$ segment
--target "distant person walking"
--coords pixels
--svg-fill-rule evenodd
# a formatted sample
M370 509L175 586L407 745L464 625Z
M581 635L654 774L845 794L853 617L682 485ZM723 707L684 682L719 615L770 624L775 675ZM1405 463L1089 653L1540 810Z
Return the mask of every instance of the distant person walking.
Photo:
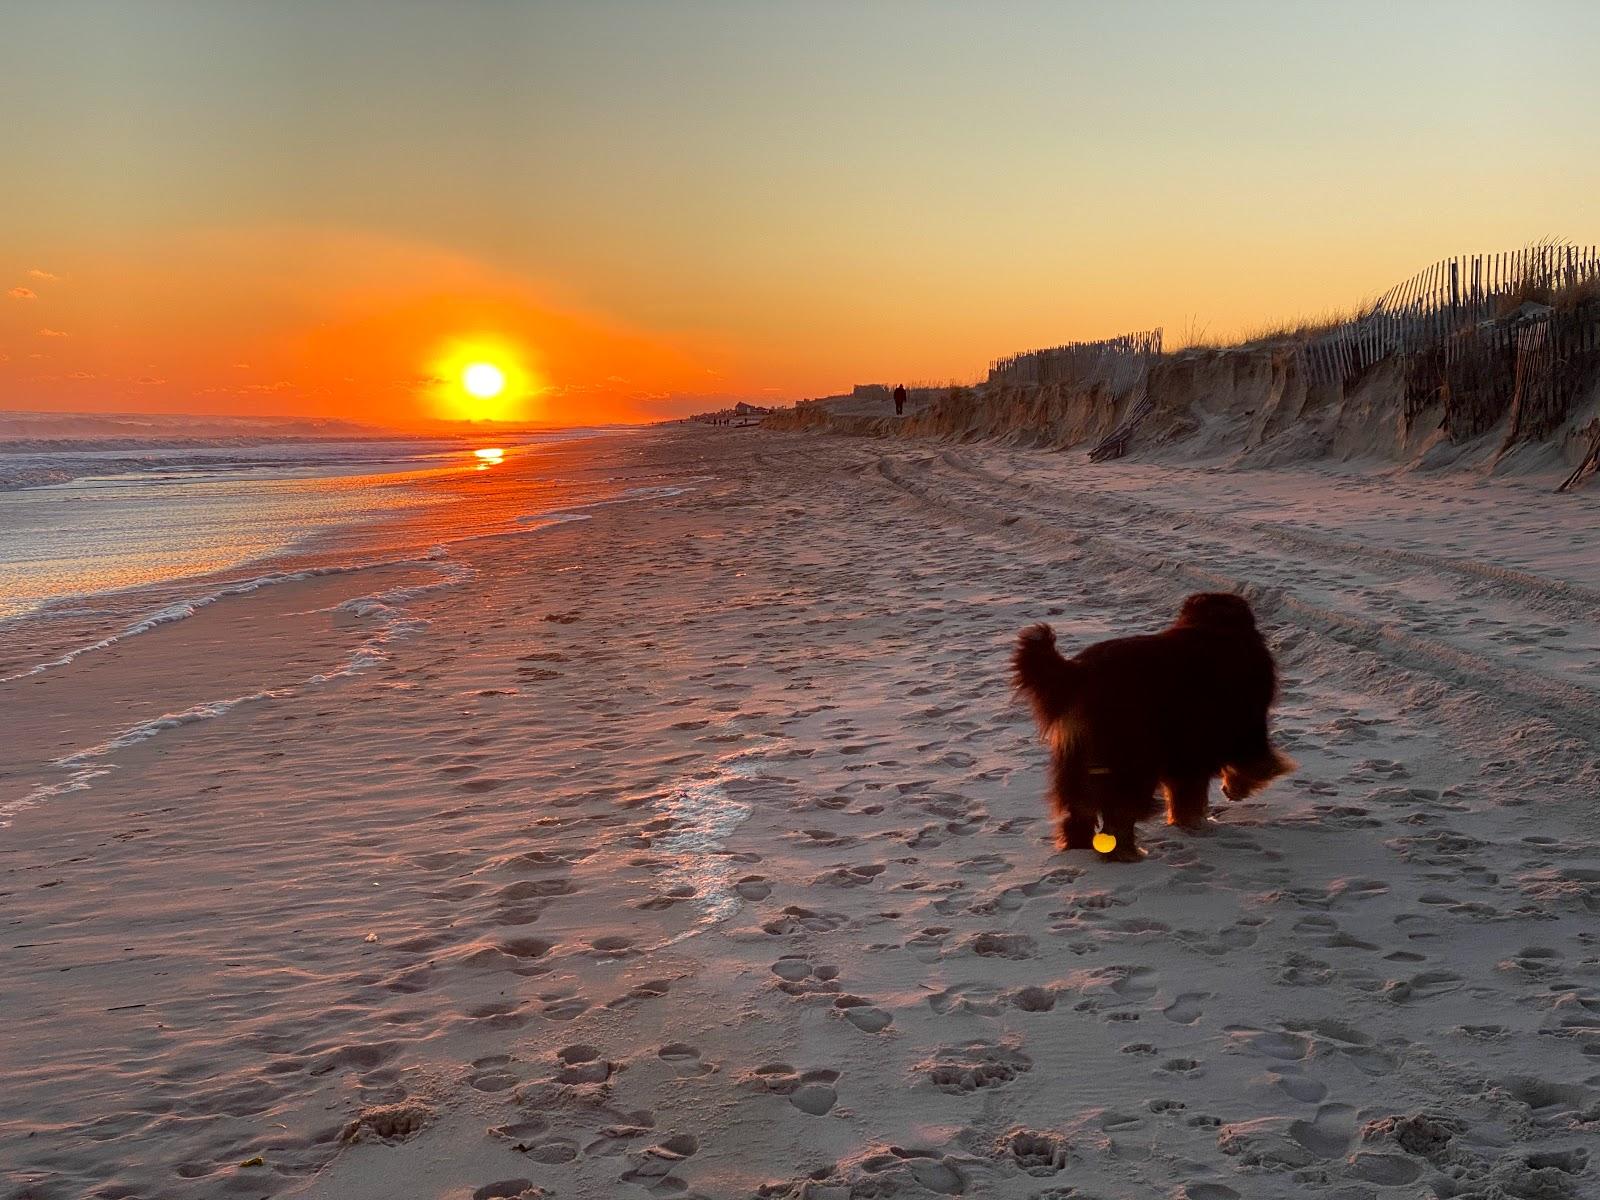
M897 416L903 415L907 394L904 386L897 384L893 391L893 398L895 407L895 411Z

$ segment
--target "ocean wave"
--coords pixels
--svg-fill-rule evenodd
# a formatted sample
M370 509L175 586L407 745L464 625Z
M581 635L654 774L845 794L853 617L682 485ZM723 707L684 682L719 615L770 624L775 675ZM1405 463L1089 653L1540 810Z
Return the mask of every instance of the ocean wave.
M304 687L315 687L355 675L390 659L389 644L427 629L429 620L407 616L403 604L433 592L461 584L476 576L477 570L462 563L441 563L446 576L425 584L399 586L370 596L354 597L322 611L344 611L363 619L377 618L377 628L348 653L342 665L313 675L296 685L261 690L225 699L199 703L177 712L167 713L122 730L106 740L52 761L51 765L71 773L65 779L37 786L19 800L0 806L0 827L4 827L16 813L52 798L88 789L94 780L109 773L116 765L103 761L111 755L172 730L221 717L243 705L293 697ZM300 577L333 572L329 570L297 573ZM206 598L208 604L236 589ZM158 624L147 619L139 627L154 628ZM117 639L110 639L83 650L94 649Z
M263 473L312 470L339 471L422 466L441 457L461 453L458 445L439 443L283 444L242 439L222 445L210 440L199 440L191 447L174 447L168 441L140 454L141 447L124 445L111 448L88 445L81 448L53 445L48 448L21 450L16 442L0 447L0 492L64 484L77 479L134 476L157 478L165 475Z
M117 632L19 672L0 678L0 685L70 664L83 655L106 649L135 636L193 616L200 610L225 598L252 593L268 586L333 575L351 573L389 566L436 566L438 557L444 552L442 547L422 558L395 559L307 568L299 571L275 572L226 585L211 592L176 602L143 617Z
M152 738L163 732L220 716L242 704L288 694L286 689L258 692L225 700L201 703L179 712L165 714L122 731L105 741L53 761L51 765L70 772L66 779L37 786L18 800L0 806L0 827L6 826L17 813L51 798L89 789L94 779L110 774L115 765L100 761L111 754Z
M225 474L316 470L359 473L363 469L422 467L462 455L481 444L480 436L454 433L435 436L385 434L346 423L293 422L277 428L248 425L229 433L230 426L210 419L173 425L116 423L69 432L77 426L16 425L0 416L0 492L61 484L87 477L205 473ZM509 447L532 447L627 431L617 426L503 433L501 443Z
M516 518L518 523L526 523L554 518L589 519L581 515L582 510L652 499L662 499L683 494L694 489L687 485L657 485L631 488L613 497L570 505L526 515Z
M446 544L438 544L424 556L322 566L295 571L274 572L226 585L201 595L176 602L143 617L119 631L14 674L0 678L0 685L70 664L82 655L103 650L143 633L195 615L201 609L228 597L249 594L267 586L391 566L437 566L449 554ZM693 489L687 486L637 487L614 497L524 515L516 518L517 525L541 528L570 521L591 519L581 510L622 503L671 497ZM384 595L394 595L410 589L403 588L371 597L359 597L350 603L378 604L401 602L383 600ZM426 591L441 586L454 586L454 579L412 586ZM496 533L466 535L451 541L466 541L499 535ZM447 571L472 570L462 564L446 564Z

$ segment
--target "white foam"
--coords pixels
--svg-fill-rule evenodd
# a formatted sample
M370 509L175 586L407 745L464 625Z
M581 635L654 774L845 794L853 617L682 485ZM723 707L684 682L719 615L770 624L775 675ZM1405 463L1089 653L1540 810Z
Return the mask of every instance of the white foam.
M15 813L53 797L87 789L93 780L109 773L113 765L100 760L171 730L222 716L242 705L294 696L297 686L263 690L223 700L206 702L135 725L102 742L53 761L52 766L73 772L67 779L37 786L19 800L0 806L0 827L7 826ZM339 667L310 676L300 686L318 686L359 673L390 659L388 644L426 629L430 621L405 615L403 604L432 592L460 584L476 576L476 570L464 563L429 563L443 570L443 577L427 583L395 587L372 595L352 598L321 612L346 611L362 619L378 618L377 629L352 650ZM241 585L206 596L202 603L184 602L191 611L165 617L170 610L162 610L131 628L137 632L192 614L194 608L253 588ZM120 638L110 638L65 657L66 662L86 651L110 645ZM334 568L299 573L299 577L333 573ZM248 582L258 587L278 577L265 577Z
M54 761L54 765L69 769L84 766L94 760L149 739L163 732L220 716L243 704L292 695L291 689L271 689L223 700L204 702L179 712L166 714L130 728L99 744Z
M110 766L80 768L67 779L53 784L38 785L22 798L0 806L0 828L8 826L15 814L53 797L87 789L93 779L106 774L111 770Z
M763 778L760 768L777 742L765 737L756 744L718 760L710 777L682 782L651 805L658 815L676 820L669 832L655 839L654 847L670 857L662 876L665 881L694 889L693 904L702 912L697 924L662 943L657 949L681 942L731 917L743 903L733 888L735 867L724 852L729 837L751 816L752 806L734 797L727 788L730 782Z
M583 510L645 500L670 498L694 490L690 485L679 486L659 485L632 488L614 497L567 506L517 518L518 524L555 519L588 519L580 514Z
M275 572L230 584L209 593L180 601L147 615L116 633L14 674L0 678L1 684L39 674L47 670L68 665L85 654L106 649L135 636L193 616L201 609L228 597L249 594L269 586L340 574L352 573L381 567L431 565L445 554L443 547L436 547L425 557L323 566L290 572Z

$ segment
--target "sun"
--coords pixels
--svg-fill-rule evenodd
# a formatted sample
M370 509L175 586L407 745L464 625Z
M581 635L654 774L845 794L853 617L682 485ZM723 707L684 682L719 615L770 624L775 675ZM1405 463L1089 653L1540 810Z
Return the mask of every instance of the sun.
M449 421L488 422L520 422L538 418L541 410L540 397L549 389L537 368L533 348L504 336L486 332L453 338L434 347L423 383L434 415Z
M506 380L504 372L494 364L483 362L476 362L468 365L462 373L462 385L468 393L481 399L488 399L498 396L504 389Z

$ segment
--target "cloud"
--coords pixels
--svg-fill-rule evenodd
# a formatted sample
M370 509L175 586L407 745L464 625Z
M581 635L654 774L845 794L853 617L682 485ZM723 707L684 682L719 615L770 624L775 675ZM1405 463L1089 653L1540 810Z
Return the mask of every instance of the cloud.
M12 288L8 291L7 295L18 300L32 300L37 298L37 294L27 287L20 286Z
M47 328L42 328L38 331L39 336L55 338L64 338L69 336L66 332Z
M28 277L38 280L51 282L58 281L59 277L51 273L37 268L28 270Z
M166 384L166 379L148 376L141 377L136 381L139 386L154 386Z

